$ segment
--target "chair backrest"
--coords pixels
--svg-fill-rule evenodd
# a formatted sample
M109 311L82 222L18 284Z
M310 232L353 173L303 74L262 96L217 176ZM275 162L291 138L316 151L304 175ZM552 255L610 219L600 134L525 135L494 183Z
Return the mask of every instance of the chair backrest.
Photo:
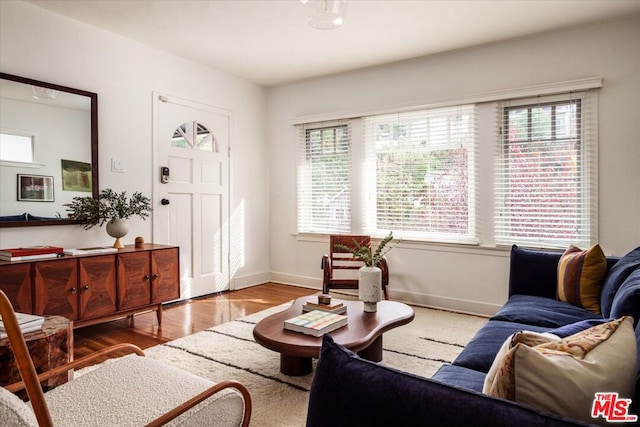
M12 305L5 293L0 290L0 313L17 365L37 420L40 427L49 426L53 425L49 411L46 405L42 388L39 381L38 376L27 346L20 328Z
M370 236L362 235L330 235L330 254L332 270L332 279L334 276L334 270L359 270L364 264L363 262L358 260L353 257L352 250L356 248L356 243L361 246L371 247L371 241ZM346 275L341 275L340 279L345 280L349 279L348 274ZM353 280L357 280L354 275Z

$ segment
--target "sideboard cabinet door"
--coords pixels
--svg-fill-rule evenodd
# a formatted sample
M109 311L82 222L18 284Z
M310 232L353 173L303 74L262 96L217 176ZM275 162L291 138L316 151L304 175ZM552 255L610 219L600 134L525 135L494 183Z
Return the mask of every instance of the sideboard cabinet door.
M179 248L168 249L158 250L150 252L151 256L152 286L152 303L160 303L169 301L179 299L180 295L179 258Z
M82 258L78 259L79 265L79 312L80 319L89 319L112 314L116 312L116 270L115 255L104 255L102 256Z
M78 320L77 297L78 276L77 259L67 259L65 260L44 261L34 263L35 314L40 315L58 315L63 316L71 320Z
M32 299L31 276L31 264L27 263L19 263L21 264L3 265L0 270L0 289L6 294L13 306L16 312L32 313Z
M118 289L118 310L122 310L134 308L151 304L151 280L149 254L148 250L140 252L124 253L118 255L117 287Z

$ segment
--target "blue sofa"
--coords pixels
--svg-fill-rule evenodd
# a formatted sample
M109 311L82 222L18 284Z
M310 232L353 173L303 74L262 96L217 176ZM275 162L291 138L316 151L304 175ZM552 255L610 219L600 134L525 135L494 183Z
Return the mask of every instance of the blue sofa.
M484 379L497 353L507 337L520 330L539 332L554 331L557 335L566 336L585 328L585 324L601 323L603 319L633 316L638 352L640 353L640 247L621 258L607 257L607 273L601 295L602 316L556 299L557 268L561 253L523 249L514 245L511 250L508 302L477 333L452 364L443 365L430 380L363 360L325 335L322 349L311 389L307 423L309 427L332 425L415 426L441 425L446 426L564 426L587 425L581 421L543 412L526 405L482 394ZM640 375L638 375L630 414L640 414Z

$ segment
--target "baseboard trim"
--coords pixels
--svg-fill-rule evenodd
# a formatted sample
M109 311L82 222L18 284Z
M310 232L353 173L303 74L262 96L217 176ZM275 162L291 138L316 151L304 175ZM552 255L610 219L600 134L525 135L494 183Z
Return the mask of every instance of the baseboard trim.
M237 290L246 288L270 282L272 273L268 272L263 272L245 276L234 276L231 280L231 290Z
M399 290L392 290L390 286L389 291L391 300L392 299L404 302L408 304L462 313L487 317L493 316L500 308L501 304L496 304L436 295L411 292Z
M282 284L299 286L302 287L312 289L322 290L322 280L314 277L297 276L284 273L275 272L271 272L271 282Z
M482 316L493 316L499 309L503 305L449 297L438 295L419 293L395 289L388 287L391 299L414 305L463 313ZM321 279L309 277L298 276L275 272L272 272L270 281L275 283L298 286L313 289L322 290L322 283Z

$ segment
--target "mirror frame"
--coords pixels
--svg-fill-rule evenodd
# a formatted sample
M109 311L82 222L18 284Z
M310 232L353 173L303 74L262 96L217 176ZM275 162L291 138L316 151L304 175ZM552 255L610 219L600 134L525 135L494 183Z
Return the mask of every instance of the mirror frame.
M43 87L88 97L90 98L91 108L91 154L92 176L92 196L97 199L99 194L98 165L98 97L97 93L82 90L36 80L20 76L4 73L0 73L0 79L8 80L21 83ZM40 226L63 225L80 224L80 221L68 219L60 219L58 220L30 221L0 221L0 228L11 227L23 227Z

